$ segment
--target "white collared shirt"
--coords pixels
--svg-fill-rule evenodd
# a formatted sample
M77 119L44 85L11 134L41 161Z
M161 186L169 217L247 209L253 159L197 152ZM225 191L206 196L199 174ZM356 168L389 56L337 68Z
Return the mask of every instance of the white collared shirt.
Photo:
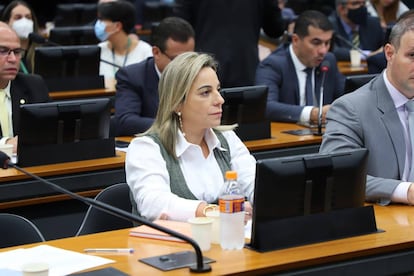
M403 175L401 180L403 181L396 188L393 192L391 199L393 202L397 202L408 203L407 194L408 194L408 190L411 184L407 179L410 171L410 166L412 158L412 155L408 149L411 147L411 143L409 135L408 126L408 114L405 105L405 103L409 100L393 86L387 78L386 68L383 73L384 81L387 88L393 101L403 127L404 131L404 139L406 143L407 150L406 150Z
M293 50L293 46L289 44L289 49L295 69L298 80L300 100L300 105L304 107L301 113L299 122L306 123L310 122L310 117L311 111L314 106L306 106L306 90L305 92L307 74L303 71L306 69L306 66L302 64L296 55ZM313 100L314 104L316 102L315 95L314 86L315 88L315 84L314 77L315 71L313 68L312 73L312 80L313 96Z
M205 159L200 146L189 143L180 131L178 138L176 151L181 169L189 189L195 195L198 200L192 200L181 198L171 192L169 174L166 167L166 163L161 155L159 147L150 137L138 137L132 140L128 148L126 158L126 178L138 207L140 214L148 219L153 220L159 218L161 214L167 215L169 219L183 221L195 216L196 210L201 201L211 202L218 198L224 183L223 174L214 156L213 149L217 147L223 150L218 139L210 128L205 135L205 139L211 153ZM245 194L251 203L253 199L255 172L255 160L246 147L233 131L226 131L222 133L227 140L230 148L232 169L238 172L238 180Z

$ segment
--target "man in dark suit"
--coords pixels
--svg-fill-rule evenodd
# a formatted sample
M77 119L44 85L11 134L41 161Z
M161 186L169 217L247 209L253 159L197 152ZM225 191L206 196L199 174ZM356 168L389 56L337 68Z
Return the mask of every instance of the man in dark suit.
M158 84L160 75L169 62L181 53L194 50L194 31L189 23L182 19L177 17L167 17L160 22L160 24L153 29L151 37L152 50L153 56L139 63L130 65L120 69L116 75L116 91L115 110L116 130L117 136L126 135L132 135L143 132L149 128L153 122L157 112L159 99L158 94Z
M382 47L384 43L384 39L385 35L378 19L369 15L365 6L365 0L336 0L336 10L329 17L329 19L332 23L334 28L335 36L333 47L333 51L337 59L349 61L350 59L351 44L365 51L366 55L369 56L374 55L382 51Z
M291 44L282 45L269 56L259 64L256 73L256 84L263 84L269 87L267 106L267 115L270 120L275 121L309 123L318 123L320 89L323 76L325 74L324 86L323 109L323 120L331 102L343 94L344 84L344 78L338 71L335 58L332 53L328 52L333 33L332 26L327 17L319 11L310 10L304 12L297 18ZM329 62L329 70L324 73L321 70L321 64L325 61ZM306 89L308 76L304 69L309 70L309 89ZM307 99L308 92L310 95L309 101Z
M261 29L270 37L276 38L282 35L285 29L285 24L276 0L198 0L176 0L176 6L175 13L190 22L195 31L196 37L196 51L211 53L219 63L218 72L220 83L223 88L248 85L253 85L256 67L259 61L258 49L258 45Z
M20 41L17 35L7 24L0 22L0 100L0 127L1 133L0 140L0 144L13 144L15 153L17 150L17 142L19 130L19 121L20 115L19 111L20 105L30 103L45 102L49 100L48 91L46 84L40 76L36 75L26 75L18 73L19 69L20 60L25 51L21 48Z

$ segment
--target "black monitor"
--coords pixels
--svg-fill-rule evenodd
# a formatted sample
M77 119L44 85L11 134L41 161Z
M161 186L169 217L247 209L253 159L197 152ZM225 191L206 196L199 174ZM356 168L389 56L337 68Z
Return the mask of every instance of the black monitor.
M222 115L221 124L224 125L238 124L238 126L235 130L240 139L244 141L270 138L270 122L266 117L266 110L268 87L264 85L259 85L255 86L249 86L229 88L225 88L221 89L221 94L225 101L222 107Z
M61 26L80 26L84 25L89 24L94 21L97 17L97 3L68 3L66 4L58 4L56 8L56 15L54 19L54 24L56 27Z
M379 75L377 74L360 74L358 75L352 75L346 76L345 80L344 93L345 94L352 92L361 87L377 76Z
M99 75L100 57L100 47L96 45L74 45L72 46L62 46L36 47L35 52L34 73L41 75L45 80L50 91L61 91L74 90L93 89L104 88L104 77Z
M99 42L95 34L94 27L95 26L89 25L85 26L77 26L59 27L51 28L49 36L49 41L61 45L97 45Z
M18 145L17 159L20 166L30 166L98 158L114 156L115 152L114 137L109 137L111 104L109 98L99 98L95 99L87 99L30 104L20 105L20 127Z
M376 227L372 228L372 224L366 225L376 219L369 215L365 216L368 211L364 209L368 151L362 148L338 153L324 154L316 153L277 158L257 160L252 225L251 247L260 251L264 251L325 240L335 238L355 235L355 233L376 231ZM364 221L360 222L360 216L364 217Z

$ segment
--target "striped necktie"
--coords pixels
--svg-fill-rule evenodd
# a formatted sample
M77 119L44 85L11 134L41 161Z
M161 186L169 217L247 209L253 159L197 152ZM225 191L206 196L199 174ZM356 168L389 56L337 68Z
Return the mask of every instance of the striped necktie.
M352 42L353 46L357 47L358 49L360 46L359 34L358 30L354 30L353 32L352 30Z
M414 181L414 156L414 102L413 100L409 100L405 105L408 112L408 131L410 138L409 136L411 143L411 161L410 172L408 177L408 181Z
M7 100L6 93L4 89L0 89L0 124L2 132L2 136L4 137L8 137L9 135L10 128L9 127L9 121L8 106Z

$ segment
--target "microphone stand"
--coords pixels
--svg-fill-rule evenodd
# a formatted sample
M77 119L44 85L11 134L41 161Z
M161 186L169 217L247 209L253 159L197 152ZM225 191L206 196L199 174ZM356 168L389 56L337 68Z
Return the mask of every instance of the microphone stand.
M323 135L322 130L322 122L323 106L324 88L324 84L326 73L326 71L323 72L323 73L320 90L319 104L318 121L317 132L314 132L313 135L319 136Z
M150 221L144 219L131 213L107 204L90 198L84 197L63 188L54 183L42 178L27 171L21 168L15 164L11 162L9 157L4 153L0 151L0 160L4 159L3 165L3 169L6 169L8 167L12 167L21 172L41 182L49 185L55 190L61 193L68 195L72 198L80 201L88 205L115 216L135 222L146 225L150 227L178 238L182 240L191 244L195 251L196 255L196 265L190 266L190 271L196 273L202 273L211 271L211 266L203 262L203 258L201 250L198 244L191 238L187 236L180 233L159 225Z

